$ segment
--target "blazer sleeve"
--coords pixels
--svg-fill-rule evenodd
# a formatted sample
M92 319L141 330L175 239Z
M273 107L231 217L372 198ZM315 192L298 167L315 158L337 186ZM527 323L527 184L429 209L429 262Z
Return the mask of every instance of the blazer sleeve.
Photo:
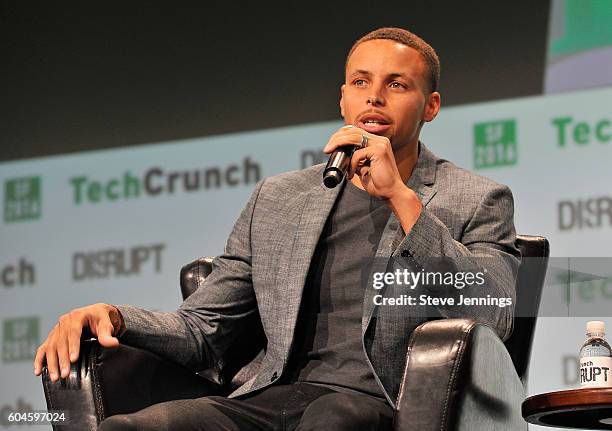
M258 311L252 281L251 227L252 217L263 182L257 184L248 202L238 218L229 237L223 254L213 259L213 271L196 291L185 300L176 312L151 311L128 305L117 306L124 319L125 328L120 337L121 342L145 349L197 371L205 369L210 369L218 373L223 369L224 353L245 329L245 323L252 314Z
M425 207L412 229L395 250L393 256L395 264L409 266L425 272L480 273L485 283L481 285L474 284L460 289L453 287L430 284L423 285L426 294L436 297L455 297L455 306L436 306L442 317L453 318L471 317L492 327L502 339L507 339L512 331L516 298L516 279L520 262L520 251L515 247L516 235L514 223L514 206L512 193L507 186L496 184L486 190L471 216L466 222L459 241L455 240L446 225ZM511 305L503 307L495 305L457 305L460 295L469 298L510 298Z

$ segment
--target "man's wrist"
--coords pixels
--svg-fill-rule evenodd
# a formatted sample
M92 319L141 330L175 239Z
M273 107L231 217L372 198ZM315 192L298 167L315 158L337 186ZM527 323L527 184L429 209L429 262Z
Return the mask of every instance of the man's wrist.
M387 202L389 206L399 220L406 235L408 234L418 219L422 211L423 206L420 200L414 191L403 184L401 189L400 187Z

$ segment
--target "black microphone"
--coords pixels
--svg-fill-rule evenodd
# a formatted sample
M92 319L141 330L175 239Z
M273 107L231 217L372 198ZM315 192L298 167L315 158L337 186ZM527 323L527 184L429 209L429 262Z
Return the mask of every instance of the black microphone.
M357 146L350 145L348 146L343 146L337 149L331 154L323 173L323 182L326 187L333 188L337 186L343 179L350 165L351 158Z

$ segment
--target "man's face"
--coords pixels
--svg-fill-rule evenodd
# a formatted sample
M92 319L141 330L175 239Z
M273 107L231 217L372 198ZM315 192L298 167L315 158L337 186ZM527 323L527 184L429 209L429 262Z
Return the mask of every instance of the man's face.
M358 45L350 57L346 69L345 83L341 89L342 96L340 102L341 114L347 124L352 124L374 134L389 138L394 150L398 149L408 144L416 145L422 123L433 120L439 110L440 100L438 92L429 93L426 79L427 67L420 53L412 48L391 40L377 39L364 42Z

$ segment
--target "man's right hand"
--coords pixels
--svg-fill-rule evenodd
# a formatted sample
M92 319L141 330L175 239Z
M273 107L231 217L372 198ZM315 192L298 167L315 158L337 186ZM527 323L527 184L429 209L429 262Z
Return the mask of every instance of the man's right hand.
M123 325L123 321L120 313L116 307L108 304L98 303L73 310L61 316L58 322L50 332L47 338L38 348L34 362L34 375L41 375L44 360L46 362L50 377L53 382L59 380L61 371L61 378L67 378L70 372L70 364L76 362L78 358L82 331L84 327L88 327L92 335L96 336L100 345L104 347L119 347L119 340L115 337Z

